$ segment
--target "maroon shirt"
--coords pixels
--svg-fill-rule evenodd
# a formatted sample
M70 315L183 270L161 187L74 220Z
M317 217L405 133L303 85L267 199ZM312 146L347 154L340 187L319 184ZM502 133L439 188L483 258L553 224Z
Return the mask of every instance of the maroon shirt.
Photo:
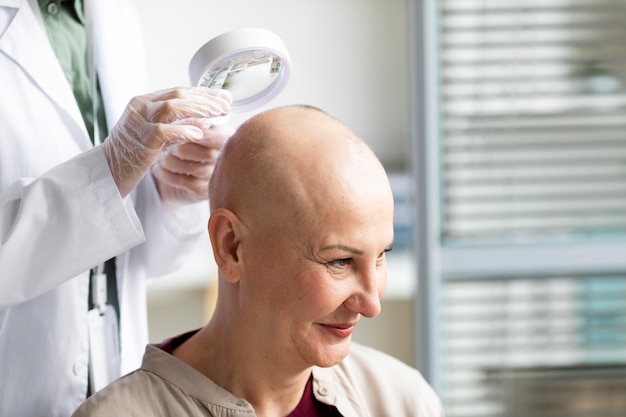
M342 417L338 410L333 406L321 402L315 398L312 385L312 375L309 379L305 388L304 393L298 405L287 417Z

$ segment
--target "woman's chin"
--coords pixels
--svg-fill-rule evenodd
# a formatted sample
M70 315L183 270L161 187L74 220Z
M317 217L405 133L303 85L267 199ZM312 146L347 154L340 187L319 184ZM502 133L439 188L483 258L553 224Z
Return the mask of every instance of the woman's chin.
M321 367L330 367L336 365L342 361L347 355L349 351L351 341L350 338L347 338L338 343L335 343L330 345L326 345L323 350L318 356L315 365Z

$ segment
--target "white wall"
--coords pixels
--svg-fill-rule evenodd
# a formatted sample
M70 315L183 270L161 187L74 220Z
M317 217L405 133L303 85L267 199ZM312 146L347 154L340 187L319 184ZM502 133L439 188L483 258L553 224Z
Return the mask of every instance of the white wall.
M187 65L196 50L213 37L230 30L243 27L261 27L277 33L287 45L293 64L293 72L287 88L269 106L298 103L312 104L322 108L341 120L369 143L384 163L392 169L407 167L408 143L408 93L406 0L230 0L221 2L208 0L133 0L137 3L146 37L147 57L150 68L149 85L152 90L188 84Z

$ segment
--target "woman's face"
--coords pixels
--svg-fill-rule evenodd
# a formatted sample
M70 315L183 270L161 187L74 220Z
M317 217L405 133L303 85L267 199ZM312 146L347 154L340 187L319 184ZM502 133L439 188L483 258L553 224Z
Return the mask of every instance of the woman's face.
M285 361L286 366L302 367L315 365L325 367L338 363L347 355L353 330L361 317L374 317L380 313L380 300L386 287L387 271L385 253L390 249L393 238L393 201L389 191L378 193L370 192L320 205L302 206L293 217L283 219L289 226L270 233L265 232L245 243L244 256L247 279L241 281L241 301L252 315L250 319L256 323L254 340L262 340L262 347L274 361Z

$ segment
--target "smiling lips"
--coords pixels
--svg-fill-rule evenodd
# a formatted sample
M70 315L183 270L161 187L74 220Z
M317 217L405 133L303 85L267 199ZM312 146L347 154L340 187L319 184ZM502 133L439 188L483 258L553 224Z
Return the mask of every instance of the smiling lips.
M357 323L339 323L337 324L322 324L322 327L332 334L336 337L341 338L346 338L350 337L354 330Z

